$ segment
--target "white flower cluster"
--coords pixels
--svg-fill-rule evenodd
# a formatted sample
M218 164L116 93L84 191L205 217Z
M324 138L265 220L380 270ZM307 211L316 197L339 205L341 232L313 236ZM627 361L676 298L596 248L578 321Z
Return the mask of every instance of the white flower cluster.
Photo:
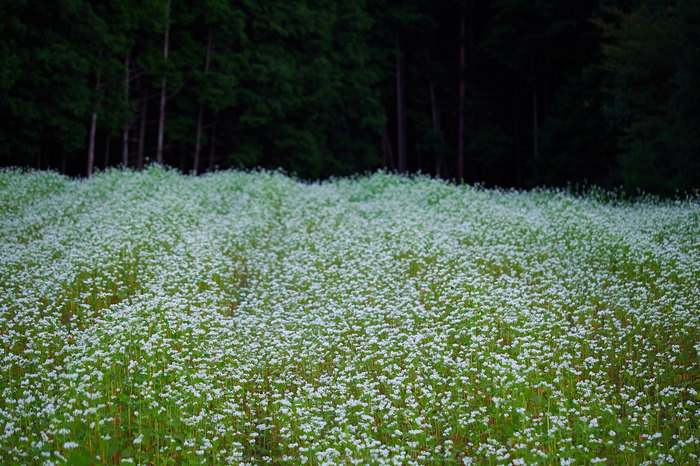
M424 464L436 462L471 464L694 464L700 456L700 201L603 202L545 190L525 193L456 186L424 177L408 178L384 173L312 184L301 183L279 173L229 171L194 178L155 166L141 172L110 170L87 180L72 180L53 173L0 170L0 464L164 464L170 462L213 464Z

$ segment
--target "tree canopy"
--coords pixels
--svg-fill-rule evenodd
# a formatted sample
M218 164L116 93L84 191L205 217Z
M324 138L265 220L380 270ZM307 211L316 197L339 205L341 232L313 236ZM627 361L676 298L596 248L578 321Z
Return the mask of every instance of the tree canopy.
M222 167L281 167L307 180L346 175L382 167L508 187L586 183L666 194L700 188L700 5L692 0L487 0L371 0L207 0L199 2L180 0L87 0L43 1L9 0L0 3L0 112L5 116L0 132L1 164L57 169L72 175L89 175L94 168L122 165L138 167L156 161L198 173Z

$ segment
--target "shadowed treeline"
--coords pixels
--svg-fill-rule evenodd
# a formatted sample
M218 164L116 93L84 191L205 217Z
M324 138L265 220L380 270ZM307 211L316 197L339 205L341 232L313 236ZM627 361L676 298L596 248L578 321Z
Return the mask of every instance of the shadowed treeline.
M582 183L667 194L700 187L700 85L700 6L694 0L491 0L483 3L472 0L281 0L253 1L115 0L3 2L0 8L0 112L5 118L0 130L1 164L51 168L72 175L87 175L98 169L121 164L137 168L153 161L200 173L219 167L280 167L309 179L346 175L382 167L504 187L555 186Z

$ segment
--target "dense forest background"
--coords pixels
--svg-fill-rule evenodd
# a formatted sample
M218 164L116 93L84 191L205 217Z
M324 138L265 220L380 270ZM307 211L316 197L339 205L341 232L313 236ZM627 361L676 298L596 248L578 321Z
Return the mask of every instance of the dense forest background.
M219 167L281 167L307 180L345 175L383 167L402 172L417 172L489 186L523 188L538 185L590 184L665 194L700 188L700 2L694 0L329 0L0 0L0 156L2 164L55 169L70 175L89 175L96 169L120 165L139 168L153 161L200 173Z

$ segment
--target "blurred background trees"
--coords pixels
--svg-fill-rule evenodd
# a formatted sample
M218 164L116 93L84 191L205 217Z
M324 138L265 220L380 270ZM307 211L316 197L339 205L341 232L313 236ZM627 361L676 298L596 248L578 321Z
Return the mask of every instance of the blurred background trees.
M220 167L281 167L309 180L382 168L521 189L537 185L593 184L666 194L700 187L700 4L693 0L437 0L204 0L196 3L183 0L4 0L0 2L0 157L2 164L56 169L71 175L88 175L92 169L121 165L139 168L158 160L186 171L200 173Z

